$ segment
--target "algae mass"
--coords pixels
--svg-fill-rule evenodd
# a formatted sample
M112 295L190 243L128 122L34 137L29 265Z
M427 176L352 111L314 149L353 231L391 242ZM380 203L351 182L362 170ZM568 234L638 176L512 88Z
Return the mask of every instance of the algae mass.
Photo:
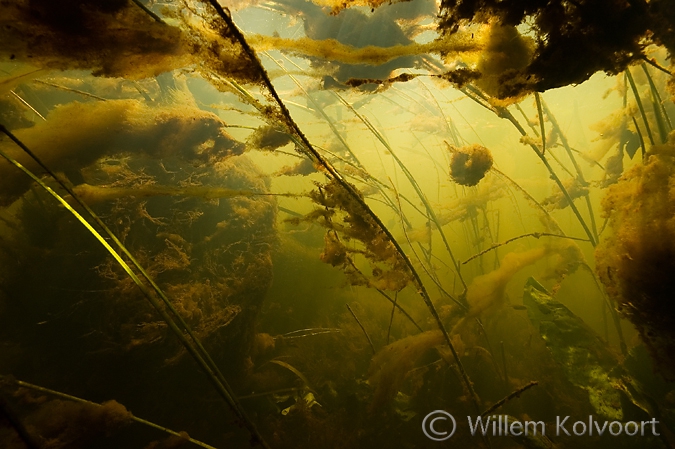
M0 448L421 448L425 447L546 448L675 448L674 206L675 134L673 130L675 23L673 0L489 1L272 0L268 1L12 0L0 2L0 337ZM537 430L538 434L506 434L501 424ZM448 420L432 420L439 411L457 418L451 437Z

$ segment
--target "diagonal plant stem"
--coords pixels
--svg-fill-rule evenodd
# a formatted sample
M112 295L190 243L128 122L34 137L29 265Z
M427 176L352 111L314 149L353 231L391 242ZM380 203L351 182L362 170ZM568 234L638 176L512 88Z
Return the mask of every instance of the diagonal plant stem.
M624 71L628 80L642 118L651 145L654 145L655 143L644 108L638 91L631 73L628 68Z
M354 186L347 182L342 176L311 144L308 139L291 116L287 108L279 96L261 62L240 31L234 23L230 14L215 0L204 0L213 7L225 24L235 40L239 42L249 59L257 68L263 84L281 111L281 118L289 129L300 141L304 150L319 165L325 169L328 176L336 181L353 200L357 202L363 211L374 223L391 243L409 271L412 277L415 286L441 331L459 369L464 383L469 392L476 411L479 412L479 401L477 395L439 314L434 305L417 271L410 260L394 237L378 216L370 208Z
M348 310L355 320L361 329L369 344L374 355L375 353L376 355L376 351L372 341L364 326L348 303L346 306Z

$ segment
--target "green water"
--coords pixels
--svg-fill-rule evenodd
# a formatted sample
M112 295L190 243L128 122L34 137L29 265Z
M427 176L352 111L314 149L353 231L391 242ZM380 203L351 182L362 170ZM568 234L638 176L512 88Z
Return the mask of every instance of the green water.
M663 2L652 2L621 36L613 34L624 12L614 4L603 20L583 8L561 12L551 6L485 5L467 1L463 17L453 4L417 0L389 5L315 4L298 0L263 3L235 2L220 10L208 2L70 2L59 8L48 2L9 1L0 50L0 262L0 447L80 448L263 447L277 448L456 447L529 448L674 447L675 310L672 305L675 229L673 106L668 17L657 21ZM587 46L575 45L579 32Z

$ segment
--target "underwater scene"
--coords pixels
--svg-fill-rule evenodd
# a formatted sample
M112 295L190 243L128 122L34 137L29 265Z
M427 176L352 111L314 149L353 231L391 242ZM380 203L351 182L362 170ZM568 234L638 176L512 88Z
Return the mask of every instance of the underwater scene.
M351 448L675 448L675 62L675 0L0 0L0 448L205 448L336 449Z

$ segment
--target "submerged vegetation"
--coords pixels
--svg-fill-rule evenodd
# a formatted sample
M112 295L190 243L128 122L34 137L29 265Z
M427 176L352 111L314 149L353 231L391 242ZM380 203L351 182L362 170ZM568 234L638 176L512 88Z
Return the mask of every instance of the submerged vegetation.
M675 447L675 346L672 272L675 268L673 187L674 160L672 53L675 49L670 1L629 2L349 1L282 0L261 2L107 0L59 2L12 0L3 2L0 54L0 262L0 447L248 447L296 448L425 447L431 443L420 428L426 414L443 409L457 416L504 414L514 421L542 421L551 429L557 415L627 421L659 419L661 435L607 437L503 438L473 435L461 421L452 442L467 447Z

